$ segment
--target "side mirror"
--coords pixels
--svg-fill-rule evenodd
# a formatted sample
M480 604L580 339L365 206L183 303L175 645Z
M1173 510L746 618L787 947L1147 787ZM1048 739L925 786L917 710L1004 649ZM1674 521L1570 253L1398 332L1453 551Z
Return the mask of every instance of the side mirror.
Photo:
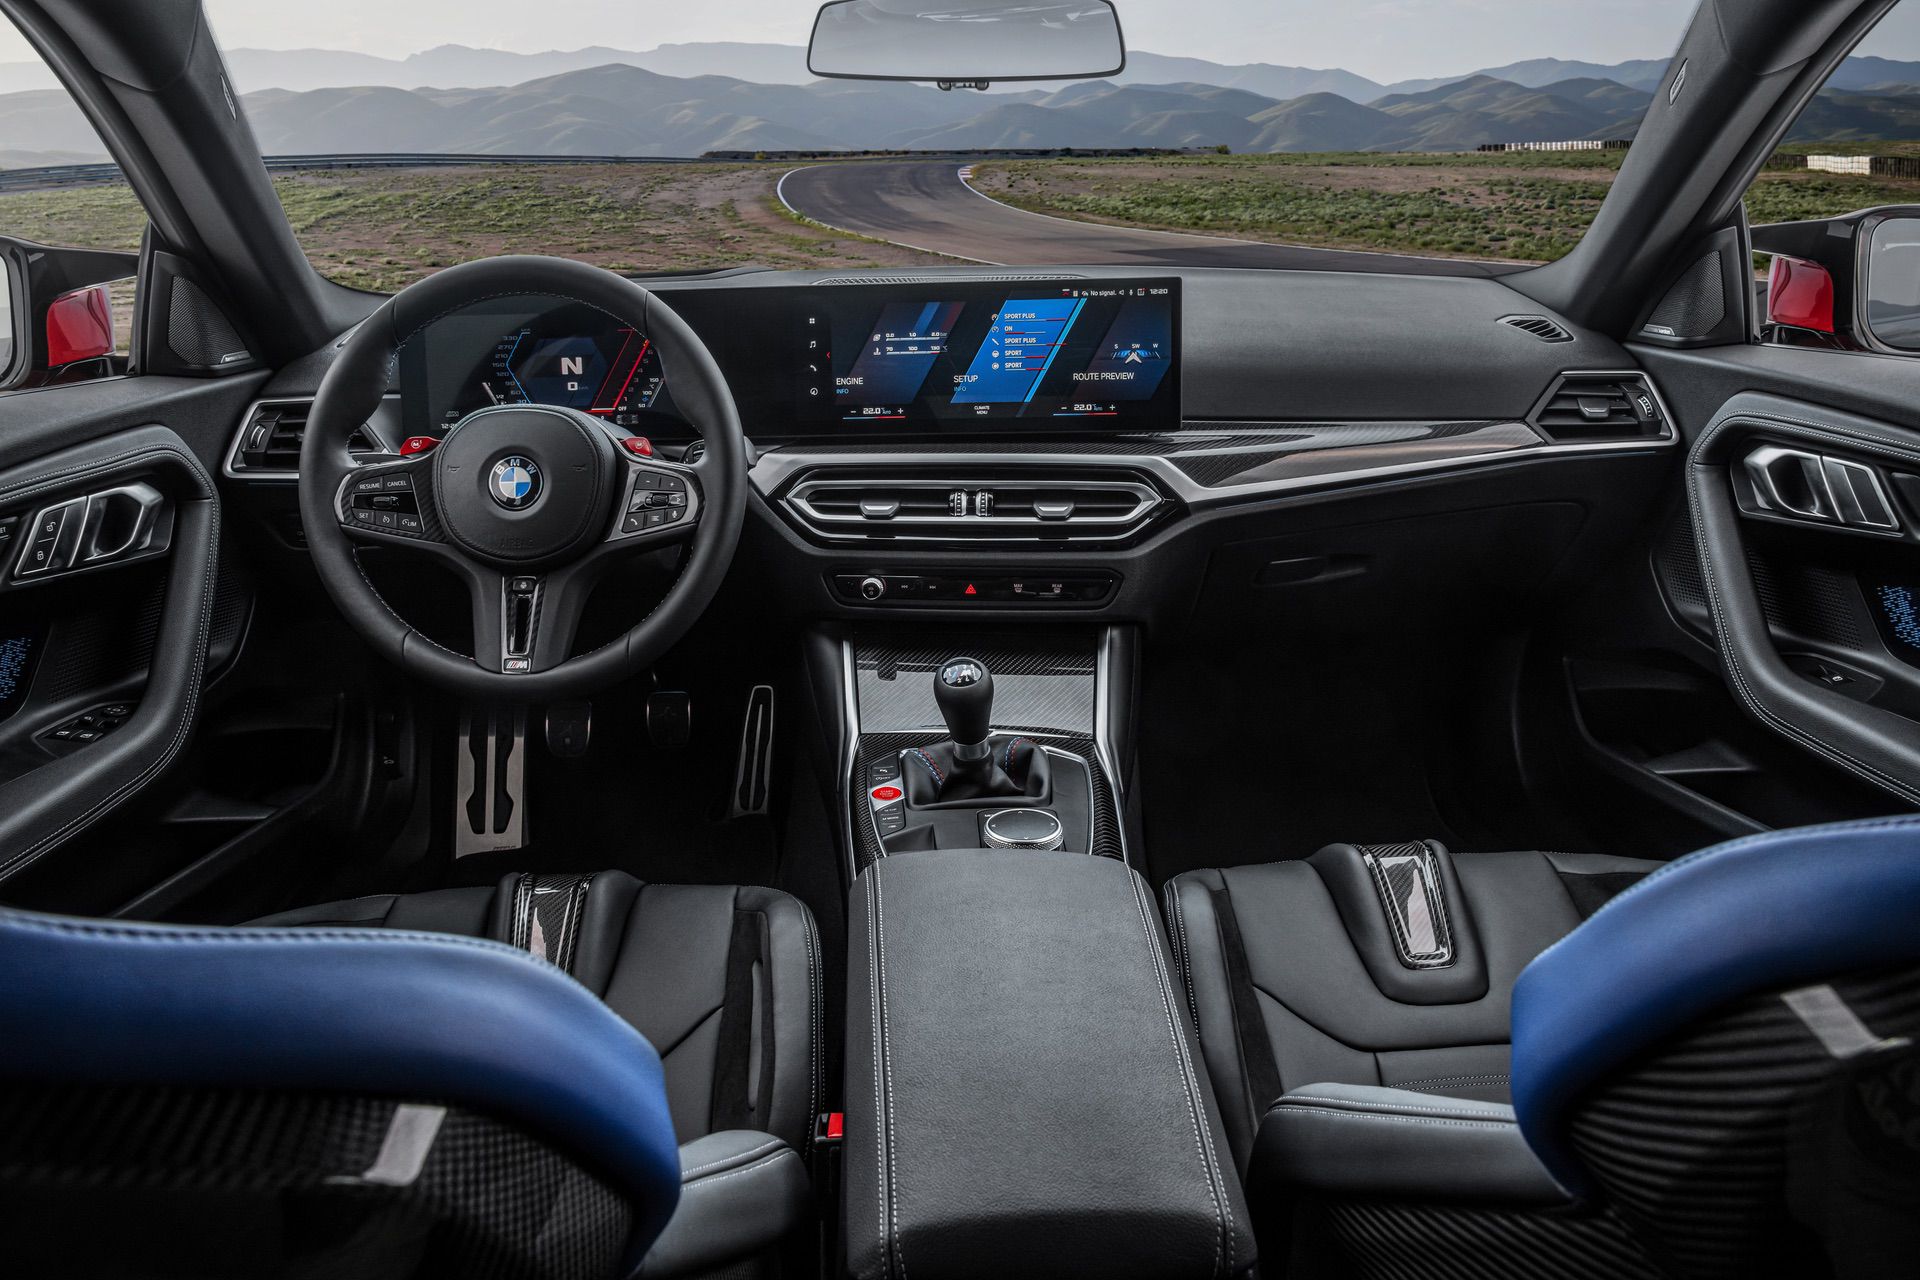
M987 88L992 82L1097 78L1118 74L1125 66L1124 43L1116 10L1108 0L1070 0L1066 3L1024 0L832 0L820 7L809 44L808 69L814 75L829 78L933 82L943 89L958 87Z
M1754 251L1772 256L1768 274L1768 341L1806 343L1889 354L1920 355L1920 206L1882 206L1827 219L1763 225L1751 230Z
M115 349L113 305L108 284L98 283L68 292L52 300L45 315L47 363L51 370L82 361L110 356Z
M1835 333L1833 279L1828 269L1818 263L1777 254L1771 260L1768 277L1766 318L1770 324L1828 334Z
M5 266L0 293L0 389L82 380L126 371L110 287L116 281L131 281L138 269L139 255L123 252L52 247L0 236L0 260Z

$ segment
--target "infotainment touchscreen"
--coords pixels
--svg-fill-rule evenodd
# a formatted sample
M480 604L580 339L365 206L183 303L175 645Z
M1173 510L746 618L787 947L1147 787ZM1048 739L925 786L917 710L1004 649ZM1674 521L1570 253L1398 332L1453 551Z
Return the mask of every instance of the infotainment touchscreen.
M803 424L818 429L880 432L941 425L1004 426L1035 430L1176 428L1179 424L1179 282L1175 278L853 286L811 292L801 304L796 336L798 414Z

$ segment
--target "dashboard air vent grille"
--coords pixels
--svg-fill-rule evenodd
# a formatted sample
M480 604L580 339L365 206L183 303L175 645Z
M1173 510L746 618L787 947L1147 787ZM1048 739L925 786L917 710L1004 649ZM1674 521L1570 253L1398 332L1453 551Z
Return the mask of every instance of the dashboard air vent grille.
M1502 318L1497 322L1529 333L1544 342L1561 343L1573 341L1571 332L1552 319L1542 315L1509 315Z
M239 461L247 471L296 472L306 424L312 407L311 402L278 402L258 405L242 432ZM376 445L363 427L354 433L349 442L349 453L364 454L376 452Z
M1644 376L1637 374L1599 374L1571 373L1560 376L1532 412L1527 421L1554 443L1577 443L1664 438L1671 432L1662 405Z
M1143 477L894 478L813 474L797 483L784 499L784 506L809 532L831 539L1107 541L1127 538L1146 525L1168 500Z

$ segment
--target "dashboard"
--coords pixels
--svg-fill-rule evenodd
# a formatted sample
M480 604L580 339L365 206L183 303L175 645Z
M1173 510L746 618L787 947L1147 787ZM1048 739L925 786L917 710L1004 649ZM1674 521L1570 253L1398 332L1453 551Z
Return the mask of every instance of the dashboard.
M754 293L757 314L745 325L717 291L677 294L672 303L713 346L750 424L775 419L782 435L819 437L939 435L953 431L1041 434L1174 429L1181 423L1178 278L886 284ZM515 297L488 301L441 318L401 349L399 370L404 433L437 436L477 408L531 402L576 408L623 429L676 441L692 433L673 401L669 374L648 337L589 306L562 299Z

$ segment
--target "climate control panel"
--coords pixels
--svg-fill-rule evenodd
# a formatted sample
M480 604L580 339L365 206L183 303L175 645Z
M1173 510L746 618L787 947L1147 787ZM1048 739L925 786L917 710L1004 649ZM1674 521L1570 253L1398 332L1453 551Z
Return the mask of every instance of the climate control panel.
M851 605L886 607L903 606L958 608L990 606L996 608L1032 606L1098 608L1109 602L1117 592L1121 575L1110 571L1076 568L1067 570L1043 569L970 573L947 570L919 572L841 570L829 576L829 586L836 599Z

